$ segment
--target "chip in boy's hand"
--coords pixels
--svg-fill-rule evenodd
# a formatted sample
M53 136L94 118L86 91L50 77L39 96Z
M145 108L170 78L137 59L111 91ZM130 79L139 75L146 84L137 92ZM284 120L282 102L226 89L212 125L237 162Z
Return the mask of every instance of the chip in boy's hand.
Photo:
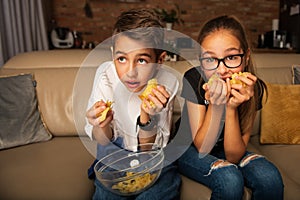
M146 89L139 95L139 98L142 100L147 99L148 101L148 95L152 94L152 89L157 87L158 83L157 84L157 79L153 78L155 79L151 79L148 81ZM149 105L154 106L154 104L151 100Z
M244 88L245 86L246 88L246 84L241 81L241 80L235 78L238 76L242 76L247 77L247 74L249 74L249 72L238 72L240 73L236 73L232 74L230 82L231 86L233 84L242 84Z
M109 111L111 110L113 102L111 101L107 101L106 104L106 109L102 111L102 112L97 115L98 118L99 116L99 121L100 123L105 120L108 112Z

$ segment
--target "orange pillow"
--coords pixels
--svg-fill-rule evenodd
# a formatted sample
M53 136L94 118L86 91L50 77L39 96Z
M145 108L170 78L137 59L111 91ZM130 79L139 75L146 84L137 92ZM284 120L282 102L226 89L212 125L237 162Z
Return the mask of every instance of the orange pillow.
M300 85L289 85L273 84L267 83L268 91L268 98L264 105L263 102L263 108L261 112L261 131L260 142L264 144L300 144Z

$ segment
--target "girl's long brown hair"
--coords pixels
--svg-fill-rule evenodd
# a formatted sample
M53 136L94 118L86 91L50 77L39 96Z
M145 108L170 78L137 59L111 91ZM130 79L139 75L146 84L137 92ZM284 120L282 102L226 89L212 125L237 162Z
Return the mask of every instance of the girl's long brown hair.
M207 36L213 32L224 29L229 31L239 40L241 48L245 54L250 53L249 58L245 65L244 71L250 72L252 74L256 76L256 71L252 59L250 47L246 32L244 27L240 21L234 16L230 16L224 15L226 16L221 16L213 19L205 23L200 32L197 41L201 45L203 41ZM243 133L251 131L252 123L249 123L254 121L255 116L258 106L260 98L264 90L267 92L267 88L265 83L260 79L257 80L254 91L254 96L250 100L245 102L241 104L238 108L241 132Z

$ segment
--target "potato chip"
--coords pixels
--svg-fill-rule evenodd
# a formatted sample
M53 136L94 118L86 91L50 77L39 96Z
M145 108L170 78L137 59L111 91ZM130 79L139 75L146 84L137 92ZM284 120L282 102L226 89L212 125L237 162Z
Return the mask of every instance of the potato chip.
M146 89L139 95L139 97L142 101L143 100L145 99L148 100L148 95L152 94L152 89L157 87L158 83L157 84L157 79L153 78L155 79L151 79L148 81ZM151 106L154 106L154 103L151 101L149 101Z
M235 78L238 76L242 76L247 77L248 72L238 72L240 73L236 73L232 74L230 82L232 84L230 85L235 84L242 84L244 88L245 87L247 87L245 86L247 85L240 80Z
M147 174L140 175L134 178L131 178L125 181L118 182L118 183L113 185L112 188L113 189L118 190L123 193L133 193L138 191L146 187L156 178L157 174L153 173L155 174L145 173ZM134 176L136 174L132 172L127 172L126 175L126 177Z
M211 86L214 81L220 78L219 77L217 74L213 74L208 81L208 85Z
M99 117L99 122L101 122L105 120L108 112L110 109L111 111L113 101L112 103L112 101L108 101L107 100L106 105L107 108L100 113L97 117Z

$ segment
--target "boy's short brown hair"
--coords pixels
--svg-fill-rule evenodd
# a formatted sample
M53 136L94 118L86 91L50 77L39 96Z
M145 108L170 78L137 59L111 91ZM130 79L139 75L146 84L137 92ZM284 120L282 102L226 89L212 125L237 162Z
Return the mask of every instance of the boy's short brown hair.
M164 32L162 23L160 17L152 10L142 8L144 9L132 9L128 11L122 12L120 16L118 17L113 30L113 45L115 40L118 35L123 35L135 40L138 40L153 48L158 57L163 51Z

